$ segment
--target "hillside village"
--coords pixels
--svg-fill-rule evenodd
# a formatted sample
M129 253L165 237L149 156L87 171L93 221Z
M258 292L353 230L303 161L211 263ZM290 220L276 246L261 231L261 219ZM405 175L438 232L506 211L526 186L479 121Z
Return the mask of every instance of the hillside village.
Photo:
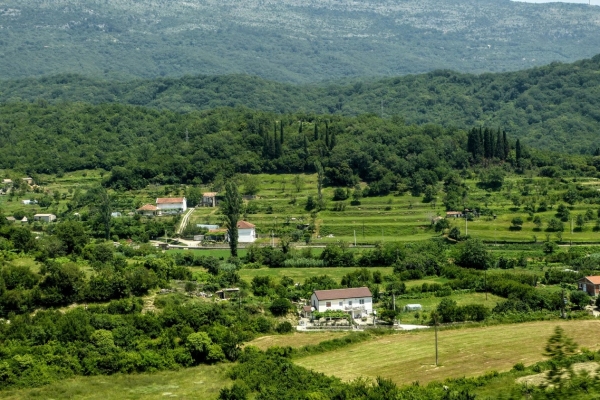
M0 399L37 399L136 400L172 398L222 400L575 400L600 398L600 149L597 141L600 96L599 7L591 4L472 1L374 1L184 2L176 0L51 1L5 0L0 5L0 359Z

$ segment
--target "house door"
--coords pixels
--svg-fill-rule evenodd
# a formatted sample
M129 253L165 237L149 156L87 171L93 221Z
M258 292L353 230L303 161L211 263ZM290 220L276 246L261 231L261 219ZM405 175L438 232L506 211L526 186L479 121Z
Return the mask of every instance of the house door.
M584 283L582 286L582 290L585 292L587 292L586 284Z

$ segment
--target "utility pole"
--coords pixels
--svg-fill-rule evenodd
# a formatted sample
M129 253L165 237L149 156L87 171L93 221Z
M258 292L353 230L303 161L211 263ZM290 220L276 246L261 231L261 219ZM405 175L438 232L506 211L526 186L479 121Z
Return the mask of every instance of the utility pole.
M354 247L358 246L357 245L356 236L356 230L354 230Z
M438 360L439 362L438 353L438 320L439 316L438 315L435 311L431 314L434 322L435 338L435 365L438 366Z
M484 287L486 298L486 302L488 299L487 280L487 268L485 268L484 271Z
M467 213L465 213L465 236L469 235L468 234L468 222Z
M565 310L565 306L566 300L564 294L564 285L565 284L561 283L561 318L565 319L566 317Z

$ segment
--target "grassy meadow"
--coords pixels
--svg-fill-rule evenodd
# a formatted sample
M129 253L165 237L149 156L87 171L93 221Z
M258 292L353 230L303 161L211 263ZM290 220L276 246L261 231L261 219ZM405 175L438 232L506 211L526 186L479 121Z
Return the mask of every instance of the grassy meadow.
M1 396L3 400L23 400L38 399L42 400L59 399L116 400L126 399L131 400L143 399L148 400L172 398L216 399L221 388L231 383L226 373L231 364L219 364L210 366L205 365L173 371L163 371L152 373L124 375L120 374L108 376L77 377L58 381L38 388L12 389L2 391Z
M600 321L594 320L564 322L546 321L517 324L458 329L443 330L439 332L439 365L435 367L434 333L432 329L381 336L371 340L330 352L300 358L295 361L300 365L313 370L348 380L364 377L373 379L379 376L391 379L398 384L409 384L416 381L423 383L443 380L450 377L475 377L494 370L501 372L510 370L517 362L528 365L543 359L544 348L556 325L558 325L581 346L593 350L600 350Z

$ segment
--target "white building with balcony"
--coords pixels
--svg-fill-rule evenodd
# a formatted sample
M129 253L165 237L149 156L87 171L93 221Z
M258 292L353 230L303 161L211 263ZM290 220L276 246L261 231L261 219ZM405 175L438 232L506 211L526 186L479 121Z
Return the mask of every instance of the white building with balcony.
M311 306L316 310L320 312L324 312L328 310L337 311L342 311L350 313L353 318L359 318L373 313L373 306L372 295L368 287L361 287L359 288L336 289L330 290L315 290L311 297Z

